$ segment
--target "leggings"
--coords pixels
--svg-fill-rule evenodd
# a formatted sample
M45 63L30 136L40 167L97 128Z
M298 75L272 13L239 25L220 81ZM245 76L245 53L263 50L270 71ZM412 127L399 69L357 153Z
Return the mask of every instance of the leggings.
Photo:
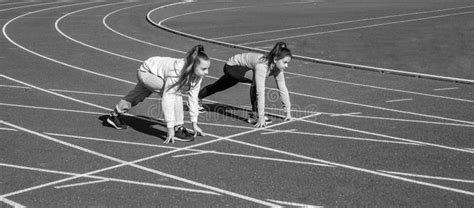
M250 92L250 99L252 107L252 111L257 112L256 86L251 79L245 77L246 72L253 69L242 66L236 65L237 66L232 66L225 64L224 69L224 75L217 80L217 81L212 84L208 85L200 90L198 97L200 100L213 94L227 89L239 83L251 83Z
M138 82L132 90L119 101L115 108L116 113L121 114L125 113L148 97L153 93L163 94L164 81L162 78L155 75L149 72L138 71L137 78ZM175 125L183 125L184 123L183 104L181 96L177 96L174 108L175 110L175 118L168 118L173 120Z

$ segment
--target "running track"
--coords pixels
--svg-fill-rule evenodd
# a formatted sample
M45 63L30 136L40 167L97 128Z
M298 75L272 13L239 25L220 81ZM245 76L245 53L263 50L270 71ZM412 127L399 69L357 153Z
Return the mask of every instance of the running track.
M136 68L146 58L153 55L179 57L195 44L203 44L213 59L211 72L204 84L211 83L222 74L223 61L242 50L180 36L160 29L146 21L146 15L153 10L151 17L158 21L188 12L240 6L258 6L261 10L285 6L278 3L256 3L249 1L208 3L133 1L2 1L0 5L2 31L0 64L2 69L0 89L3 95L1 100L0 199L2 206L59 207L198 207L317 206L375 206L468 207L474 203L473 152L473 86L469 85L346 69L340 67L294 60L287 80L297 121L284 122L277 116L273 118L275 123L264 129L254 129L242 120L246 117L248 86L240 85L223 93L209 97L205 104L214 110L200 116L201 126L209 135L191 143L162 144L165 129L160 121L158 96L154 96L135 108L125 120L130 127L122 132L102 126L100 118L134 85ZM274 90L268 90L269 115L280 115ZM195 25L197 32L205 25ZM274 83L268 82L269 87L274 89Z

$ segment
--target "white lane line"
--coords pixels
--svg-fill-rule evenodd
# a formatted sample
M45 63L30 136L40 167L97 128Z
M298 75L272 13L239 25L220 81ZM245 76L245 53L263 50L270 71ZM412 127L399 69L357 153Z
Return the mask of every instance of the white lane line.
M334 128L339 129L355 132L360 133L377 136L391 139L399 141L411 142L412 143L429 146L436 147L444 149L452 150L456 151L469 153L474 154L474 151L470 151L465 149L453 147L442 145L432 143L424 142L397 137L376 133L360 130L344 127L335 125L327 124L319 122L306 120L300 120L303 122L311 123L315 124Z
M0 12L12 10L17 9L32 7L36 6L40 6L52 4L57 4L60 2L50 2L48 3L43 3L28 5L15 7L3 9L0 9Z
M269 151L278 153L308 160L317 162L324 163L338 167L344 168L355 171L366 173L393 179L407 182L439 189L469 195L474 197L474 192L464 190L430 183L402 177L367 169L357 167L343 164L329 161L315 158L285 151L271 148L241 141L230 138L226 138L226 140L236 143Z
M85 111L81 110L66 109L58 108L43 107L39 106L24 105L5 103L0 103L0 106L4 106L22 108L34 109L47 110L56 111L67 112L80 113L98 115L106 115L106 113L102 112ZM251 129L255 129L252 127L244 126L232 125L218 124L202 122L199 122L200 124L210 126L214 126L230 128L245 129L249 130ZM151 119L148 121L153 121L159 123L157 122L162 121L159 119ZM139 118L136 116L131 114L129 116L135 117ZM185 121L185 123L190 123L190 121Z
M384 143L396 144L409 145L422 145L420 144L419 144L411 142L407 142L393 141L387 140L373 139L357 137L343 136L339 135L321 134L317 133L297 132L287 132L291 134L305 135L317 137L327 137L331 139L344 139L360 141L366 141Z
M435 176L422 175L418 174L407 173L390 171L380 170L378 170L378 171L391 174L398 175L413 177L423 178L440 180L447 181L459 182L464 183L474 183L474 180L469 180L452 178Z
M77 99L67 96L57 93L41 88L33 85L10 77L2 74L0 74L0 76L15 82L22 84L40 91L58 96L66 99L74 101L80 103L95 107L101 109L105 110L110 111L111 109L88 102Z
M21 86L7 85L0 85L0 87L8 88L12 88L27 89L32 89L29 87Z
M27 207L23 205L8 199L4 198L5 197L0 197L0 201L1 201L15 208L25 208Z
M362 84L343 81L313 76L300 74L287 71L286 73L290 75L292 75L314 79L322 80L330 82L338 83L357 86L370 88L389 91L399 92L418 95L445 99L466 102L473 102L474 104L474 100L470 100L443 96L429 94L409 91L389 88ZM153 44L131 37L125 35L114 30L107 25L106 26L105 19L104 18L104 23L107 28L113 32L122 36L129 39L133 40L150 45L166 49L165 47ZM152 10L147 14L147 18L154 24L160 25L158 24L160 23L153 22L149 17L151 13L159 9L162 9L159 7ZM205 38L204 38L196 36L195 35L196 38L201 39L210 40ZM226 62L226 60L212 59L214 60L223 61L221 62ZM189 34L185 33L187 35L192 36L194 36ZM228 45L230 44L226 43L224 43ZM182 53L186 53L184 52L180 51Z
M333 114L329 116L331 117L346 116L356 115L361 114L361 112L351 112L353 113L349 113L337 114Z
M474 122L463 121L441 117L415 113L406 111L402 111L391 109L374 106L356 103L321 97L313 96L308 95L300 93L290 92L292 94L301 96L306 97L316 98L326 100L348 104L360 106L371 108L379 109L396 112L400 113L416 115L426 117L436 118L445 120L456 121L466 123L474 124ZM109 27L106 23L106 19L111 15L119 11L130 8L132 7L127 8L123 8L115 11L105 16L103 20L103 24L110 30L115 33L126 38L150 45L177 52L184 53L183 51L168 48L133 38L125 35L116 31ZM87 46L110 54L115 54L83 43L66 36L67 37L74 41ZM409 93L428 96L441 98L438 96L419 93L414 92L402 91L405 93ZM398 90L385 88L370 86L374 88L379 88L383 90L401 91L403 90ZM166 7L171 5L167 5L165 6L154 9L155 10ZM460 100L455 98L442 97L442 98ZM463 101L470 102L474 102L474 101L467 100L461 99ZM216 77L207 76L214 79ZM215 60L224 61L224 60L215 59ZM365 87L369 87L368 85L364 85ZM175 4L180 4L179 2ZM61 33L65 35L62 31ZM125 58L132 59L127 57ZM120 56L122 55L117 55ZM345 83L348 84L350 83ZM360 84L355 84L358 85Z
M160 184L144 182L140 182L136 181L120 179L108 177L89 175L83 177L86 177L84 178L99 179L106 180L116 182L135 185L152 187L157 188L169 189L179 191L191 192L204 194L215 195L219 195L220 197L220 194L213 192L205 190L193 189L186 188L173 186L164 185ZM56 174L72 176L80 175L80 174L68 172L60 171L45 169L29 167L10 164L2 163L0 163L0 167L1 166L26 170L41 172Z
M349 115L330 112L325 112L307 111L294 109L290 111L300 114L312 114L319 113L323 115L330 115L328 116L335 115L357 118L369 119L380 120L384 120L401 122L420 123L427 124L442 125L447 126L468 127L474 127L474 124L469 125L469 124L450 123L442 122L438 122L422 120L405 119L393 118L389 117L367 116L351 114ZM284 111L280 108L265 108L272 111ZM244 108L251 109L251 106L243 106Z
M375 20L391 18L396 17L400 17L414 15L415 15L438 12L461 9L470 8L474 7L474 6L468 6L464 7L459 7L443 9L439 10L435 10L420 12L409 13L393 15L379 17L354 20L345 21L330 23L315 25L304 26L300 27L288 28L284 29L267 31L251 33L236 35L222 37L210 38L210 39L214 40L218 40L237 37L241 37L255 35L259 35L264 34L281 32L298 30L312 28L327 26L331 26L343 24L353 23L358 22L362 22Z
M113 94L105 93L90 92L84 91L63 90L60 89L47 89L54 92L61 92L77 94L96 95L100 96L117 97L123 97L124 95ZM32 89L29 87L22 86L8 85L0 85L0 87L11 88L28 89ZM162 100L159 98L151 98L149 97L145 99L152 100Z
M65 185L59 186L54 186L54 188L58 189L74 187L78 186L82 186L87 185L100 183L107 182L110 180L104 179L99 179L101 180L96 180L87 182L77 183Z
M389 111L401 113L426 117L446 120L459 122L471 124L474 124L474 122L448 118L417 113L392 109L370 105L363 104L340 100L324 97L309 95L301 93L294 92L290 92L290 94L297 95L304 97L307 97L320 99L335 102L353 105L358 106ZM334 82L350 84L360 86L364 86L372 88L389 90L402 92L433 97L443 98L463 101L470 102L474 102L474 101L462 99L445 97L439 97L435 95L431 95L422 93L412 92L381 87L365 85L353 83L338 81L333 79ZM154 24L172 31L192 37L203 40L208 40L208 39L177 31L160 25L150 19L150 15L154 12L159 9L163 8L165 7L159 7L150 11L147 15L147 19ZM135 39L122 34L121 35L130 39ZM310 77L314 76L303 75L299 75L301 76ZM227 43L221 43L225 45L230 45ZM289 74L296 74L292 73L286 72ZM276 89L269 88L269 89L276 90ZM328 79L322 79L325 80L330 80ZM149 44L152 45L154 44Z
M237 136L236 134L235 136Z
M269 131L267 132L263 132L260 134L265 135L271 134L282 133L290 133L296 131L297 129L281 130L266 129Z
M405 23L419 21L427 20L446 17L462 15L474 13L474 11L470 11L466 12L462 12L443 15L431 16L432 17L417 18L408 20L398 21L389 22L377 24L374 24L363 26L346 28L342 29L332 30L321 32L311 33L299 35L276 38L258 41L255 41L238 44L243 46L247 45L260 43L271 42L275 41L291 39L305 37L319 35L332 33L348 31L355 30L370 28L383 26L390 25Z
M349 115L344 115L342 116L357 118L369 119L380 120L384 120L402 122L418 123L427 124L439 125L448 126L467 127L474 127L474 125L454 123L437 122L420 120L404 119L393 118L381 117L369 116Z
M129 162L125 161L121 164L98 170L87 173L81 175L87 175L96 173L128 165L147 171L164 176L185 182L191 184L209 189L221 193L234 197L253 202L259 204L270 206L278 206L273 204L257 199L236 193L214 187L210 186L186 179L152 169L141 166L134 164L144 161L160 157L171 154L177 152L213 143L224 140L228 138L236 137L255 132L262 130L263 129L255 129L224 137L217 136L209 133L207 135L218 139L216 139L184 147L174 150L151 156L133 161ZM76 99L53 92L44 89L18 80L9 77L4 75L0 75L3 77L22 84L26 85L44 92L75 101L81 103L103 109L111 110L108 108L91 103ZM52 185L80 177L80 176L73 177L51 182L33 187L6 194L0 197L5 197L25 192ZM31 131L13 124L8 124L13 126L18 129L20 128L33 134L52 139L54 139L36 132ZM297 121L298 119L289 121L285 121L280 123L267 126L267 128L275 127ZM304 119L312 117L316 115L310 115L299 118L300 119ZM1 122L6 123L5 120Z
M16 17L10 20L3 26L2 31L6 39L13 44L21 49L40 57L50 61L56 63L75 69L81 71L103 77L131 84L135 84L136 83L132 82L122 79L114 77L99 73L69 64L50 58L31 50L24 47L14 41L10 37L6 32L6 27L14 21L30 14L36 13L49 10L56 9L64 7L81 5L95 3L93 2L87 2L83 3L80 3L65 5L54 7L38 10L34 12L30 12Z
M202 143L186 147L175 151L171 151L129 162L100 153L86 148L62 141L40 133L27 129L23 127L0 120L0 122L4 124L12 127L57 143L95 155L105 159L108 159L120 163L116 165L82 174L43 184L9 193L1 195L0 197L6 197L33 190L40 188L49 186L89 175L101 172L108 170L117 168L128 165L142 170L183 182L200 187L215 191L216 192L256 203L268 206L277 206L277 205L261 200L222 189L187 179L174 175L166 173L160 171L135 164L136 163L158 157L165 154L170 154L181 150L187 148L204 145L208 143ZM209 142L214 142L219 140L212 140Z
M79 136L53 133L43 132L44 134L54 136L78 139L103 142L116 143L130 145L142 146L169 149L175 150L180 148L170 146L162 145L158 145L145 143L131 142L116 140L111 140L91 137ZM208 151L208 153L217 155L237 157L244 158L249 158L259 160L264 160L278 162L290 163L295 164L299 164L317 166L334 167L329 165L320 163L307 162L292 160L283 159L266 157L256 156L245 154L225 153L227 152L211 151L213 152ZM198 152L202 152L206 150L192 149L188 149L188 151Z
M410 98L405 98L407 99L398 99L385 101L386 103L401 102L407 101L411 101L414 99Z
M21 4L30 3L28 1L24 1L22 2L16 2L4 3L0 4L0 6L6 6L11 5L9 6L17 4ZM0 1L1 2L6 2L4 1Z
M0 130L5 131L19 131L13 128L8 128L0 127Z
M455 90L460 88L457 87L452 87L448 88L444 88L432 89L435 91L440 91Z
M58 89L47 89L54 92L61 92L77 94L95 95L101 96L116 97L124 97L124 95L113 94L103 93L90 92L82 91L63 90ZM149 97L145 99L148 100L162 100L159 98L153 98Z
M473 83L474 80L464 79L452 77L439 76L435 75L402 71L384 68L377 67L367 66L356 64L346 63L320 59L298 55L294 56L307 60L326 63L330 63L340 65L347 67L358 67L379 71L393 73L399 73L412 76L419 77L429 78L434 79L432 78L454 81L458 82L462 82ZM229 47L236 48L264 53L269 51L262 51L261 49L249 47L246 46L233 44L216 40L212 40L207 38L205 38L188 33L186 33L172 29L169 27L164 26L159 23L157 23L150 18L151 14L157 10L164 7L160 7L152 10L147 14L147 20L151 23L160 28L182 36L189 37L195 39L220 45L228 46ZM290 74L295 74L294 72Z
M177 158L182 157L193 156L197 155L210 153L214 153L216 151L200 151L192 153L177 155L171 157Z
M0 106L18 107L23 108L35 109L48 110L56 111L69 112L80 113L98 115L105 115L105 113L103 112L95 112L78 110L64 109L56 108L42 107L36 106L22 105L14 104L0 103Z
M306 204L291 202L276 200L270 199L266 199L269 201L280 204L284 205L300 207L305 208L321 208L324 206L318 206Z

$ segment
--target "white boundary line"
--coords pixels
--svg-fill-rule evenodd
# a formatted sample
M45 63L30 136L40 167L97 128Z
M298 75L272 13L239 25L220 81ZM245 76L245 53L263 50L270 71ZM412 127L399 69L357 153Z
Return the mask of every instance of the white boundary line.
M31 3L27 1L22 1L24 2L14 2L4 3L0 4L0 6L9 6L17 4L20 4ZM4 1L0 1L1 2L6 2Z
M8 199L4 198L5 197L0 197L0 201L1 201L15 208L25 208L27 207L23 205Z
M32 88L21 86L7 85L0 85L0 87L8 88L12 88L25 89L30 89Z
M192 189L173 186L164 185L160 184L144 182L140 182L136 181L120 179L108 177L89 175L83 177L86 177L84 178L99 179L106 180L114 182L118 182L123 183L143 186L147 186L157 188L170 189L180 191L192 192L212 195L216 195L221 196L221 194L205 190ZM29 167L10 164L2 163L0 163L0 167L1 166L20 169L24 170L28 170L40 172L44 172L48 173L65 175L72 176L80 175L80 174L68 172L51 170L38 168Z
M474 11L469 11L467 12L461 12L449 14L433 16L429 17L411 19L407 20L389 22L377 24L376 24L354 27L333 30L321 32L311 33L300 35L290 36L278 38L264 40L260 41L256 41L244 43L239 44L241 45L248 45L252 44L268 42L280 40L292 39L296 38L312 36L331 33L347 31L376 27L390 25L403 23L419 21L433 19L446 17L453 16L469 14L474 13Z
M178 155L171 156L174 158L186 157L191 156L199 155L204 154L213 153L216 151L198 151L190 153L189 153Z
M320 59L298 55L294 55L294 58L302 60L307 61L332 65L340 66L348 68L374 71L400 75L413 76L411 77L424 78L445 81L465 83L468 84L474 84L474 80L464 79L459 78L442 76L427 74L410 72L391 69L356 64ZM152 24L164 30L187 37L211 43L219 45L251 51L260 52L268 52L265 50L239 45L229 43L216 40L213 40L206 38L175 30L157 23L150 18L151 13L152 13L156 10L161 9L161 6L150 11L147 15L147 20Z
M435 188L460 193L472 196L474 196L474 192L443 186L435 184L411 179L397 176L376 171L361 168L344 164L332 162L325 160L310 157L293 153L262 146L228 138L225 139L232 142L265 150L278 153L308 160L317 162L324 163L335 166L335 167L339 167L361 172L389 178L417 184Z
M283 132L285 133L292 134L305 135L317 137L327 137L330 139L344 139L360 141L367 141L372 142L387 143L394 144L409 145L422 146L421 144L410 142L405 142L395 141L385 140L375 139L356 137L349 136L335 135L323 134L315 133L299 132L293 131L295 132Z
M462 152L464 152L474 154L474 151L470 151L462 148L459 148L442 145L431 143L419 141L414 140L406 139L399 137L390 136L382 134L369 132L367 131L359 130L345 127L328 124L323 123L314 121L304 120L300 120L304 122L325 126L328 127L332 127L338 129L360 133L377 136L396 140L401 141L409 142L417 144L435 147Z
M312 96L304 94L292 92L289 93L293 94L308 97L323 99L331 101L338 102L372 108L380 109L385 110L392 111L400 113L415 114L413 115L432 117L432 116L423 114L419 114L405 111L401 111L390 109L373 106L343 101L328 98L318 97ZM116 31L111 28L106 24L106 20L110 15L123 10L138 6L141 6L139 5L135 5L137 6L128 7L120 9L110 13L103 18L103 23L108 29L117 34L132 40L158 47L165 49L170 50L177 52L184 53L183 51L176 50L153 44L133 38L125 35ZM62 32L59 32L64 35L70 39L80 44L99 50L103 52L111 54L116 54L111 52L88 45L79 41L73 39ZM171 5L167 5L160 7L156 8L165 8L174 5L178 4L182 4L185 2L178 2L180 3L175 3ZM457 120L447 119L448 120L462 122L469 122L467 121L461 121ZM446 118L438 117L434 116L435 118L442 119L440 118L444 119ZM209 77L217 79L218 78L214 77L209 76ZM59 26L56 26L58 31L59 30ZM56 21L56 25L58 25L58 21ZM132 58L127 57L128 59L132 59L133 60ZM471 122L471 124L474 124L474 122ZM121 56L122 58L122 55L118 55ZM222 61L224 60L219 60Z
M196 147L201 146L223 140L225 140L246 145L284 154L294 156L299 158L303 158L328 164L333 165L337 167L342 167L354 170L373 174L401 180L418 184L432 187L451 191L470 195L474 195L474 193L463 190L433 184L391 175L369 170L341 164L331 162L317 159L296 154L283 151L277 150L270 148L239 141L230 138L236 137L255 132L262 130L263 129L255 129L249 131L243 132L229 136L225 137L220 137L209 134L208 135L218 138L218 139L205 142L170 151L160 154L130 162L121 164L100 170L95 171L83 174L81 175L88 175L93 174L104 171L110 169L117 168L125 165L129 165L134 166L134 163L136 163L147 160L170 154L176 152ZM23 190L19 193L32 190L39 188L74 179L79 177L75 177L68 179L64 179L54 182L52 182L27 189ZM299 120L306 121L303 119L307 119L312 117L316 115L310 115L292 121L288 121L273 125L268 126L268 128L277 126L292 122ZM16 194L20 192L9 193L12 194ZM5 197L9 195L0 196L1 197Z
M17 130L12 128L8 128L0 127L0 130L5 131L19 131Z
M0 10L0 12L12 10L17 9L27 8L29 7L40 6L52 4L57 4L61 2L50 2L48 3L43 3L28 5L15 7L3 9ZM20 2L23 3L28 3L26 2Z
M447 88L443 88L433 89L433 91L440 91L453 90L460 89L457 87L451 87Z
M242 37L254 35L259 35L264 34L281 32L298 30L312 28L327 26L332 26L336 25L352 23L357 22L363 22L375 20L391 18L398 17L409 16L423 14L440 12L445 11L456 10L470 8L474 7L474 6L466 6L464 7L457 7L438 10L433 10L421 12L408 13L393 15L384 16L372 18L368 18L353 20L343 21L339 22L327 23L317 25L313 25L297 27L283 29L258 32L244 34L228 36L219 37L211 38L209 39L218 40L231 38L238 37Z
M230 136L221 138L213 141L214 142L218 140L225 139L229 140L231 137L235 137L250 133L257 131L259 131L259 129L254 130L245 132L244 132ZM203 143L195 145L191 145L191 146L180 149L181 150L188 149L194 147L203 145L212 142L205 142L207 143ZM399 177L391 176L392 175L387 175L387 177L395 178L400 179L407 181L414 181L412 180ZM440 188L444 189L447 187L444 187L436 185L431 185L431 186ZM300 119L305 119L310 117L312 116L307 116ZM279 125L289 123L287 122L283 122L278 124L281 124ZM157 157L162 155L164 155L162 154L158 155L156 155L152 157ZM172 151L165 153L164 154L171 154L169 153L174 151ZM455 191L458 189L450 189L449 190ZM460 190L462 194L463 193L466 191ZM428 183L419 182L422 184L426 184ZM472 195L472 193L471 192L467 192L467 193ZM149 159L147 158L143 158L142 160ZM276 126L278 125L274 125L272 126ZM263 148L265 147L261 147L259 148ZM380 173L377 174L380 175ZM248 145L250 145L249 143ZM292 154L291 152L290 154ZM363 168L362 170L364 170Z
M291 93L297 95L316 98L332 101L336 102L340 102L348 104L356 105L366 107L379 109L397 112L400 113L404 113L421 116L432 117L433 119L433 116L428 115L423 114L419 114L405 111L401 111L390 109L379 107L367 105L355 103L343 101L327 98L311 96L299 93ZM127 36L116 31L111 28L107 25L105 21L108 16L122 10L127 9L138 6L140 6L141 5L136 5L134 6L120 9L108 14L103 18L103 22L106 27L110 30L124 37L140 42L148 44L165 49L170 50L177 52L183 53L185 52L181 51L160 46L143 41ZM91 46L73 39L62 32L59 33L63 34L66 37L74 41L86 46L111 54L115 54L111 52ZM450 119L447 119L448 120L467 123L472 124L474 124L474 122L462 121ZM178 4L182 4L184 2L178 2L180 3L175 3L171 5L167 5L159 8L163 8ZM442 119L446 119L446 118L434 116L434 118ZM57 30L59 30L60 31L58 26L58 22L57 20L55 26L56 24ZM128 57L126 57L126 58L137 61L141 61L139 60L133 59ZM90 72L89 70L83 69L79 69L83 71ZM116 55L123 57L124 56L120 55L116 54ZM63 62L56 61L55 62L61 63ZM80 68L77 67L72 67L78 69ZM125 81L125 82L130 83L132 82ZM69 66L71 65L63 64ZM214 78L216 77L212 77L210 78Z
M400 102L407 101L411 101L414 99L410 98L405 98L407 99L400 99L392 100L384 101L387 103Z
M340 139L346 139L362 141L380 142L385 143L402 144L415 145L419 145L421 144L410 142L402 142L385 140L371 139L367 138L353 137L337 135L322 134L316 133L300 132L296 132L296 129L282 130L264 129L268 132L264 132L260 134L283 133L287 133L305 135L313 136L318 137L329 137L335 139L339 138ZM81 113L99 115L104 115L104 113L98 112L85 111L54 108L44 107L32 106L12 104L0 103L0 106L18 107L35 109L50 110L68 112ZM236 128L236 127L227 125L214 124L208 123L202 123L200 124L206 125L210 125ZM243 129L255 129L249 127ZM10 130L12 129L7 129Z
M323 208L323 206L319 206L304 204L292 202L282 201L270 199L268 199L266 200L276 203L280 203L278 204L293 206L305 208Z
M355 83L336 80L308 75L305 75L287 71L286 73L291 75L295 75L295 76L308 78L322 80L332 82L345 84L358 86L384 90L399 92L419 95L454 100L466 102L474 102L473 100L469 100L465 99L448 97L423 93L409 91L403 90L394 89L382 87L368 85ZM174 30L162 25L162 22L166 21L167 19L171 19L171 17L160 21L159 23L154 22L149 16L155 10L162 9L159 7L149 12L147 16L148 21L152 24L163 29L176 33L180 35L189 36L196 39L209 42L211 43L223 45L232 47L241 48L248 50L261 52L265 52L267 51L256 49L257 48L240 47L236 45L228 43L221 42L205 38ZM197 13L201 13L199 12L191 12L190 14ZM228 8L216 9L218 10L223 10ZM205 10L208 11L212 11L217 10L215 9L211 10ZM176 15L174 17L183 16L181 15ZM230 7L233 8L240 8L238 7ZM305 57L311 59L313 58Z
M109 182L109 180L108 179L100 179L92 181L91 181L79 183L76 183L64 185L58 186L54 186L54 188L58 189L74 187L78 186L82 186L87 185L101 183L105 182Z
M44 107L36 106L24 105L12 104L4 103L0 103L0 106L5 106L14 107L25 108L34 109L49 110L56 111L69 112L80 113L98 115L105 115L105 113L88 111L78 110L66 109L56 108Z
M432 176L416 174L407 173L388 171L382 170L378 170L378 171L391 174L398 175L413 177L425 178L430 179L434 179L438 180L449 181L465 183L474 183L474 180L457 179L453 178L441 177L436 176Z
M37 189L44 187L79 178L89 175L101 172L108 170L117 168L128 165L142 170L166 177L193 185L211 190L216 192L245 200L259 204L270 206L277 206L274 204L270 203L243 195L211 186L163 172L153 169L138 165L136 163L158 157L162 155L167 154L178 151L179 150L172 151L137 160L130 162L124 161L120 159L103 154L89 149L56 139L51 137L13 124L0 120L0 122L4 124L25 132L32 134L57 143L94 155L120 163L120 164L78 175L43 184L9 193L1 195L0 198L8 197L14 195ZM210 140L214 142L219 140ZM207 144L205 143L201 143L200 145Z
M180 148L170 146L150 144L146 143L131 142L115 140L102 139L98 138L72 135L62 134L43 132L44 134L52 136L56 136L70 138L87 140L94 141L113 143L141 146L161 148L170 149L178 149ZM301 161L283 159L266 157L256 156L244 154L229 153L216 151L207 151L208 153L218 155L226 156L230 156L244 158L248 158L260 160L266 160L276 162L282 162L286 163L299 164L315 166L319 166L334 167L332 166L320 163L305 162ZM191 149L187 149L187 151L196 152L201 152L207 150Z

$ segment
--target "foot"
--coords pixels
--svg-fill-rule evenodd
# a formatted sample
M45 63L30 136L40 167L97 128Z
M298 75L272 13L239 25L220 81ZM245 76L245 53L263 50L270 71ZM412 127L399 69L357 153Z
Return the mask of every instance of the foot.
M184 126L180 126L176 128L175 129L175 133L174 140L184 142L190 142L194 141L195 138L192 133L187 130Z
M107 121L108 124L117 129L125 129L127 128L125 124L122 120L120 116L121 115L115 116L110 113L106 121Z
M256 124L258 120L257 115L256 117L254 113L249 113L249 117L248 121L247 119L248 123L252 124ZM264 116L265 120L265 122L267 125L272 123L272 120L270 119L266 116Z

